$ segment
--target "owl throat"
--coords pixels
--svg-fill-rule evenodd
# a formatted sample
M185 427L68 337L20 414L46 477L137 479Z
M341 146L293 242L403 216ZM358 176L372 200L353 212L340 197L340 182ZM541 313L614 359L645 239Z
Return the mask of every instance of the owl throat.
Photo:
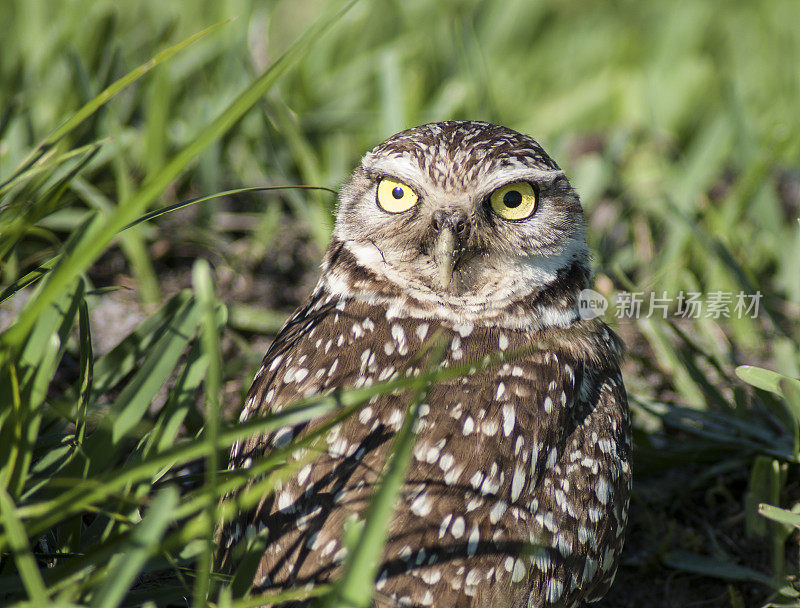
M352 300L385 307L388 319L407 317L440 321L450 324L474 323L485 326L534 331L550 327L567 327L580 320L577 307L580 290L590 287L591 273L585 245L533 262L523 259L505 270L497 268L484 275L477 273L468 279L473 288L442 290L421 274L402 272L389 264L376 246L333 240L328 248L322 267L323 272L316 290L347 300ZM466 281L457 275L454 280Z

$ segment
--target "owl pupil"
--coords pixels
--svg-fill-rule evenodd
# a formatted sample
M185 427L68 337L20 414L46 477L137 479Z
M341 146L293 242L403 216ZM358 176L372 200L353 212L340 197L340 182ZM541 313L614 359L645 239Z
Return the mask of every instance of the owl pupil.
M516 208L521 204L522 200L522 196L520 192L515 190L512 190L504 194L503 203L506 207L511 208Z
M392 196L396 199L401 199L404 195L404 191L401 187L397 186L392 191Z

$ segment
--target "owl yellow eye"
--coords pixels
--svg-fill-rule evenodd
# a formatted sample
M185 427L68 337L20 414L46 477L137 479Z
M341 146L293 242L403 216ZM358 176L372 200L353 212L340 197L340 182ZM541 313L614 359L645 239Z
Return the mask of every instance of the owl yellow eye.
M532 185L528 182L522 181L512 183L508 184L494 191L490 196L490 203L493 211L502 218L508 220L520 220L525 219L532 215L536 208L536 194Z
M392 213L399 213L404 212L412 208L418 201L418 196L409 186L391 178L382 178L378 185L377 194L377 201L380 207L386 211Z

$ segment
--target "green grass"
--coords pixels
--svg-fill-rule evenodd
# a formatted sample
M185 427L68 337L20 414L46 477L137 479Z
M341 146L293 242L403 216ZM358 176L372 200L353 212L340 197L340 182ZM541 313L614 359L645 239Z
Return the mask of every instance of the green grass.
M331 229L335 190L366 150L397 130L431 120L470 118L494 121L533 135L559 160L583 198L600 292L762 292L758 318L610 319L630 346L625 376L634 413L636 480L628 545L616 587L601 606L673 606L701 600L708 606L796 605L800 516L800 347L800 113L800 32L800 8L794 0L725 1L509 2L257 2L249 0L155 2L8 0L0 4L0 487L0 604L109 606L168 602L245 606L241 584L212 570L214 528L234 512L217 501L248 478L223 471L227 449L239 437L345 407L343 417L385 386L297 404L299 409L239 426L236 412L269 339L311 286ZM354 530L347 574L326 597L364 603L363 564L374 564L407 447L401 442L366 526ZM279 452L254 463L265 481L236 499L245 506L287 474Z

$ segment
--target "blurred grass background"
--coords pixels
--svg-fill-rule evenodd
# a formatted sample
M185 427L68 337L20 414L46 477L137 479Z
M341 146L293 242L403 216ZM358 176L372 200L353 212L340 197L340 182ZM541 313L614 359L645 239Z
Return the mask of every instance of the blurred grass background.
M433 120L482 118L535 136L564 168L584 200L599 290L610 298L618 291L763 293L758 319L611 319L631 349L625 375L635 416L636 478L628 544L617 584L601 606L727 606L796 605L800 487L798 476L800 265L800 7L795 0L558 2L360 1L339 16L343 3L315 1L194 0L182 2L86 0L6 0L0 6L0 337L0 597L4 604L141 604L247 605L209 565L217 497L242 479L215 474L237 432L236 411L274 331L311 288L332 226L335 197L324 189L246 192L189 205L117 233L144 212L250 185L339 187L363 153L396 130ZM217 29L178 49L174 45L221 21ZM113 96L100 94L126 76L130 81ZM326 10L331 22L326 32L313 25ZM90 103L81 121L63 122Z

